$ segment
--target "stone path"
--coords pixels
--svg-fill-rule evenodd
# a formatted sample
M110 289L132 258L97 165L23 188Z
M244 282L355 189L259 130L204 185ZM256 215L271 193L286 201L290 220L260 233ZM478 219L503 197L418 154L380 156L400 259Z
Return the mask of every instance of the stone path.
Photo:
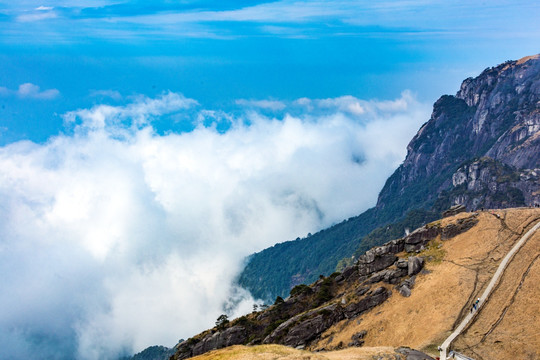
M466 326L477 313L479 309L488 298L491 292L499 280L509 262L515 254L528 239L528 238L540 228L540 222L539 222L525 234L521 238L513 247L504 258L500 264L487 287L480 297L480 301L476 310L472 312L468 312L468 314L454 331L443 343L440 347L440 360L446 360L447 349L453 341L463 330Z

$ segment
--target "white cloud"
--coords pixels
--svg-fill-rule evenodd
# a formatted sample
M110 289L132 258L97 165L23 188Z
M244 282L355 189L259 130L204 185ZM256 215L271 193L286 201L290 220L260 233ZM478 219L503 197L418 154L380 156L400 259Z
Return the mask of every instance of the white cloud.
M106 128L107 126L109 131L115 131L117 135L124 132L124 128L117 126L124 121L129 120L132 126L137 128L147 125L152 118L165 114L189 108L198 104L195 100L186 98L182 95L170 92L158 96L155 100L145 97L141 97L136 101L126 106L118 106L100 105L93 108L74 111L68 113L63 116L66 122L74 122L78 119L82 121L81 131L89 129L93 130Z
M19 22L33 22L56 18L59 16L53 11L43 11L43 9L36 9L37 12L33 13L25 13L20 15L15 18Z
M24 83L19 86L17 90L12 90L5 87L0 87L0 96L16 96L20 98L40 99L45 100L49 100L57 98L61 93L56 89L50 89L41 91L40 87L34 84L30 83Z
M31 83L26 83L19 85L18 90L12 90L5 87L0 87L0 96L10 96L14 95L23 98L41 99L48 100L53 99L59 96L60 92L56 89L50 89L42 91L41 92L40 87Z
M19 86L17 93L18 96L23 98L46 99L52 99L56 98L61 93L56 89L50 89L42 91L41 92L40 87L31 83L24 83Z
M361 107L371 103L378 113L343 112L339 110L343 100L335 99L333 111L270 119L253 112L246 118L234 118L220 112L200 111L199 117L218 118L224 116L231 121L231 128L222 134L202 121L193 132L158 136L151 127L151 119L180 111L193 111L198 102L170 92L154 99L142 97L125 106L99 106L66 114L67 121L77 124L72 135L60 135L43 144L19 142L0 148L0 285L0 309L0 346L10 358L25 358L39 350L43 357L70 358L91 359L106 358L123 351L138 351L152 344L174 345L179 338L185 338L213 325L225 302L234 295L240 303L237 312L250 311L253 299L232 287L231 282L240 269L243 257L278 242L304 235L358 213L373 204L386 178L405 156L405 145L428 116L428 108L409 97L405 108L383 113L375 101L360 102ZM317 100L303 99L301 103L319 104Z

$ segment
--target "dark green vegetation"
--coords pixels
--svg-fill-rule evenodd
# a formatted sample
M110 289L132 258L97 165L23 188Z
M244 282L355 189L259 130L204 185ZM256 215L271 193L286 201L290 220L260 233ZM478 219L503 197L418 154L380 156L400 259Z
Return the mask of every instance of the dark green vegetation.
M132 356L133 357L127 357L120 360L160 360L167 359L175 353L175 350L162 346L152 346L147 348L141 352Z
M418 209L410 212L400 220L377 228L379 218L373 215L376 209L371 209L361 215L347 220L315 234L310 237L278 244L252 256L248 264L239 278L239 283L244 287L250 290L255 297L260 298L268 302L276 296L286 297L290 290L296 285L313 282L322 274L329 274L351 264L345 260L353 255L357 257L372 247L400 237L405 234L405 229L415 229L426 223L434 220L441 215L437 212ZM297 256L298 252L304 256Z
M247 265L239 278L239 284L250 290L255 297L269 301L277 296L286 297L295 285L314 282L322 274L331 274L335 269L338 262L344 257L351 256L358 247L363 236L367 235L369 231L377 226L376 219L373 215L373 211L367 211L361 215L347 220L306 238L280 243L251 256Z
M540 204L539 171L528 170L540 168L540 138L536 129L540 126L540 59L534 58L524 62L510 61L496 67L486 69L479 77L466 79L456 96L444 95L434 105L432 116L408 145L408 154L403 164L390 176L381 192L376 207L306 238L281 243L252 255L238 280L239 284L251 291L254 296L268 301L278 295L285 296L295 285L313 282L321 273L326 275L353 263L353 255L357 257L371 247L402 236L406 228L413 229L438 217L442 211L457 203L465 205L468 210Z

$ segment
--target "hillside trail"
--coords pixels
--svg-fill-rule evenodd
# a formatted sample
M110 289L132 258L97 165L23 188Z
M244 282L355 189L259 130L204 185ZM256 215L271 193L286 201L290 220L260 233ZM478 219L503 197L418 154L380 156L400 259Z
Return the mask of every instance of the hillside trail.
M479 311L481 307L489 297L495 286L504 272L508 264L515 254L530 237L533 234L540 228L540 221L524 234L521 238L512 248L502 260L488 285L480 297L476 309L471 312L464 318L460 324L444 342L440 347L440 360L447 360L447 349L454 340L465 328L476 315Z

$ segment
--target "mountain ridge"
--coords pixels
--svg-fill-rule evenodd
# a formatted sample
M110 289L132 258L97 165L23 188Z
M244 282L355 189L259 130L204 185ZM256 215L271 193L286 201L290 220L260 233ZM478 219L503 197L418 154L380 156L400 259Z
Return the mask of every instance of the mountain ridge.
M540 208L519 208L468 213L461 208L454 209L453 214L417 229L406 236L373 248L358 258L355 264L327 277L322 277L310 285L297 285L286 299L277 298L273 305L230 321L217 321L215 327L176 345L172 360L179 360L206 354L200 359L221 358L259 358L260 352L268 356L287 353L294 359L294 353L304 359L321 359L340 358L336 351L348 348L351 359L361 360L373 359L365 350L386 348L383 359L424 359L433 359L428 355L437 356L437 347L469 312L472 303L485 289L502 260L521 238L540 222ZM538 356L538 339L530 343L529 338L539 330L540 322L527 322L527 318L536 319L539 308L535 300L540 294L536 282L540 275L539 258L540 233L535 233L509 262L501 281L470 326L473 330L466 330L459 336L453 349L479 359L478 352L489 353L491 359L505 359L514 354ZM272 343L312 351L299 353L277 347L267 348ZM414 349L414 356L400 356L403 346ZM518 344L507 351L503 348L514 342ZM248 346L220 350L239 344Z
M312 282L321 274L331 274L340 262L346 264L354 253L359 254L396 236L396 232L404 232L406 228L415 228L437 218L441 211L455 204L463 204L469 210L518 206L533 206L540 203L540 188L538 181L540 161L540 55L534 55L485 69L479 76L465 79L456 95L444 95L435 102L432 115L409 143L405 160L388 179L380 193L376 206L359 215L305 238L277 244L251 256L237 281L256 297L267 300L286 295L293 286L303 282ZM404 221L410 211L424 212L409 223ZM390 224L402 222L399 228ZM378 236L370 236L376 231ZM391 231L385 231L390 225Z

